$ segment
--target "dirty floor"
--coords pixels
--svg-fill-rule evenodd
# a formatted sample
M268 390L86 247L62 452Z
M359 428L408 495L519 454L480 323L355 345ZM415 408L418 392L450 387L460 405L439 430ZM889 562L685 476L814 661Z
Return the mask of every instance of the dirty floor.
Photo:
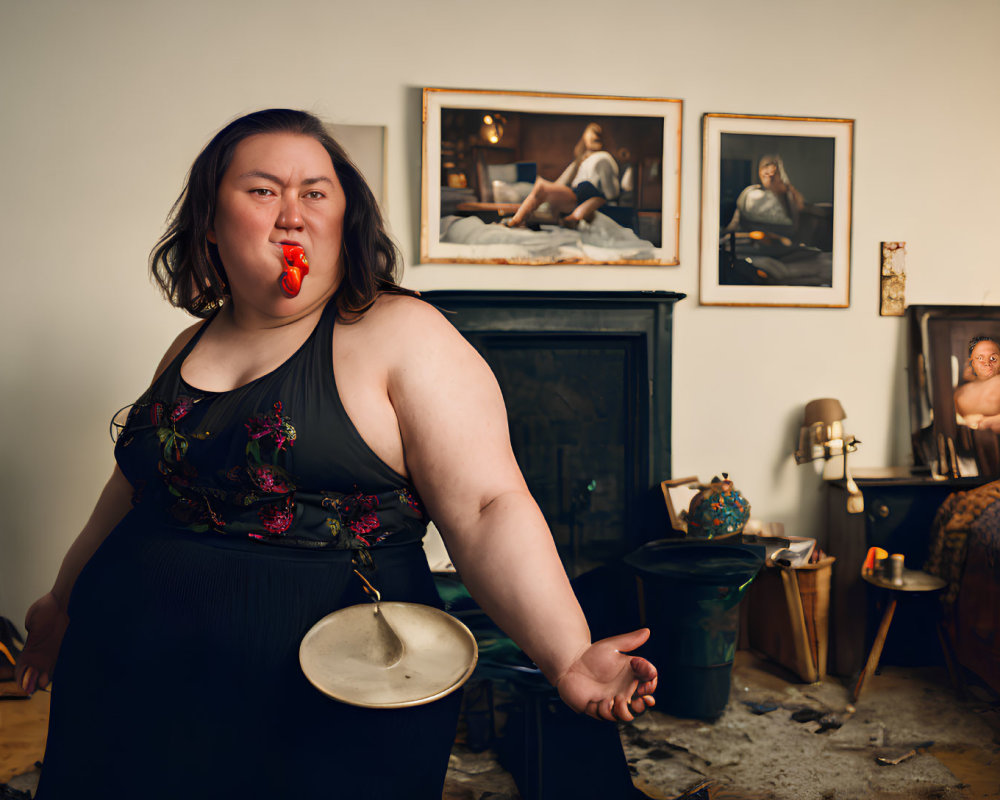
M635 785L651 798L673 798L705 778L714 781L713 788L699 797L770 800L990 800L1000 799L1000 704L998 698L973 682L962 699L956 696L943 669L887 667L870 681L852 714L848 706L849 689L834 677L817 684L798 684L782 669L740 650L733 669L730 703L715 723L676 718L654 711L619 729ZM33 794L38 774L32 766L42 753L48 696L42 692L30 701L0 702L0 782L9 781L8 787ZM491 749L474 753L463 743L468 732L464 725L451 759L444 798L448 800L520 800L516 786Z
M713 723L672 717L655 711L619 728L635 785L651 798L672 798L707 778L716 785L702 796L760 800L995 800L1000 797L1000 704L997 697L976 684L968 686L965 699L958 699L943 668L886 667L870 680L851 714L848 688L832 676L817 684L797 683L782 669L741 650L734 665L730 701L723 715ZM451 800L515 800L520 797L514 783L490 751L473 754L459 742L453 753L445 798Z

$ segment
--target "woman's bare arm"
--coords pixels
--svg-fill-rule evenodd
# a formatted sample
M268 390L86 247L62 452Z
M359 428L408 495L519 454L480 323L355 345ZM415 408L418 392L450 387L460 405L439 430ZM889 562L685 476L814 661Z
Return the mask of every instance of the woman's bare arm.
M635 679L633 660L617 651L640 645L646 633L592 650L589 627L570 586L546 522L528 490L511 450L505 408L493 374L478 354L438 312L418 301L399 297L391 325L397 345L388 376L389 395L398 420L408 471L442 534L462 578L483 609L527 653L576 710L607 718L629 718L652 703L632 696L640 682L655 681L655 670L640 658L642 681ZM593 679L590 673L603 671L606 677Z
M554 182L561 185L570 186L578 171L580 162L574 160L568 164L568 165L560 175Z

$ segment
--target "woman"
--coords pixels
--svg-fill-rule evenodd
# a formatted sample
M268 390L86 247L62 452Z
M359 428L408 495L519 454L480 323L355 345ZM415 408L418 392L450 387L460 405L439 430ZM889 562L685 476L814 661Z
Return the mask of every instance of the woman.
M780 154L763 155L758 162L759 183L745 187L737 198L735 211L729 223L720 232L720 282L724 284L747 282L780 285L830 286L832 281L832 254L802 243L799 229L801 212L806 207L803 195L792 185Z
M487 612L535 661L571 708L599 718L627 720L651 705L656 672L647 661L623 655L648 636L644 630L593 644L540 513L531 499L511 453L501 397L487 365L440 314L395 284L397 257L368 186L316 118L302 112L270 109L240 118L219 132L197 158L166 233L151 256L151 269L170 302L206 319L183 332L166 352L146 393L134 405L116 443L116 467L83 531L70 548L51 591L30 607L26 621L29 635L16 674L27 692L47 686L59 657L45 761L37 798L440 797L457 716L457 695L415 709L370 711L333 702L308 685L297 664L298 641L314 622L337 608L366 601L355 568L370 577L385 599L439 604L419 541L429 516L436 521L467 586ZM311 267L297 296L288 297L279 286L284 246L302 246Z
M592 122L588 124L574 149L574 160L555 182L538 177L531 192L511 218L504 223L512 227L526 226L529 216L544 202L548 202L555 212L566 215L561 219L561 224L574 228L582 221L591 221L599 208L609 200L617 198L620 192L619 171L615 159L605 149L601 125Z
M780 155L762 155L758 167L759 184L747 186L738 196L734 216L723 231L745 231L751 228L763 230L781 238L785 244L792 244L788 236L793 235L798 223L799 215L805 204L803 196L791 183Z

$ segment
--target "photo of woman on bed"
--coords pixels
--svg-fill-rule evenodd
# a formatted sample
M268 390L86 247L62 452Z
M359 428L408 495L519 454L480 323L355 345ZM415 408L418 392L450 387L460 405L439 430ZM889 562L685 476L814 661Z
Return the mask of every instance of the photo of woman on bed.
M666 132L667 117L650 113L663 108L680 118L671 101L627 101L639 107L619 116L585 111L592 99L580 97L579 108L561 113L512 108L520 103L537 107L537 98L516 99L505 95L496 108L442 106L439 117L429 115L428 138L432 161L425 169L428 260L502 264L566 264L675 263L674 241L665 242L677 216L675 207L665 208L665 196L673 197L675 176L679 179ZM552 103L579 103L559 96Z
M597 210L609 200L617 198L620 192L619 169L616 160L605 148L602 128L597 122L591 122L587 126L574 149L574 159L554 182L538 177L532 190L512 217L503 221L510 227L523 227L530 216L542 203L548 202L554 211L564 215L558 222L565 227L576 228L581 221L592 221Z
M576 259L581 252L598 260L653 259L653 243L640 239L632 229L622 226L610 217L598 212L610 201L616 200L621 193L620 170L616 158L606 149L604 130L598 122L589 122L574 148L572 160L555 181L537 176L530 191L511 216L503 216L507 210L502 207L496 209L501 216L499 223L487 222L477 217L442 217L441 240L472 245L502 245L515 247L534 257L547 257L555 261Z

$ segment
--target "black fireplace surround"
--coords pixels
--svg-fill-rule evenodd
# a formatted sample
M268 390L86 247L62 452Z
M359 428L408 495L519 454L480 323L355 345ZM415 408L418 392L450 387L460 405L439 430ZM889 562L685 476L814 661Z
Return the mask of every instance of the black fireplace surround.
M549 525L568 574L573 578L619 558L647 541L668 535L669 529L659 483L671 476L671 354L672 306L685 295L671 292L575 292L427 291L421 296L439 308L486 360L496 376L505 399L513 448L525 478Z

